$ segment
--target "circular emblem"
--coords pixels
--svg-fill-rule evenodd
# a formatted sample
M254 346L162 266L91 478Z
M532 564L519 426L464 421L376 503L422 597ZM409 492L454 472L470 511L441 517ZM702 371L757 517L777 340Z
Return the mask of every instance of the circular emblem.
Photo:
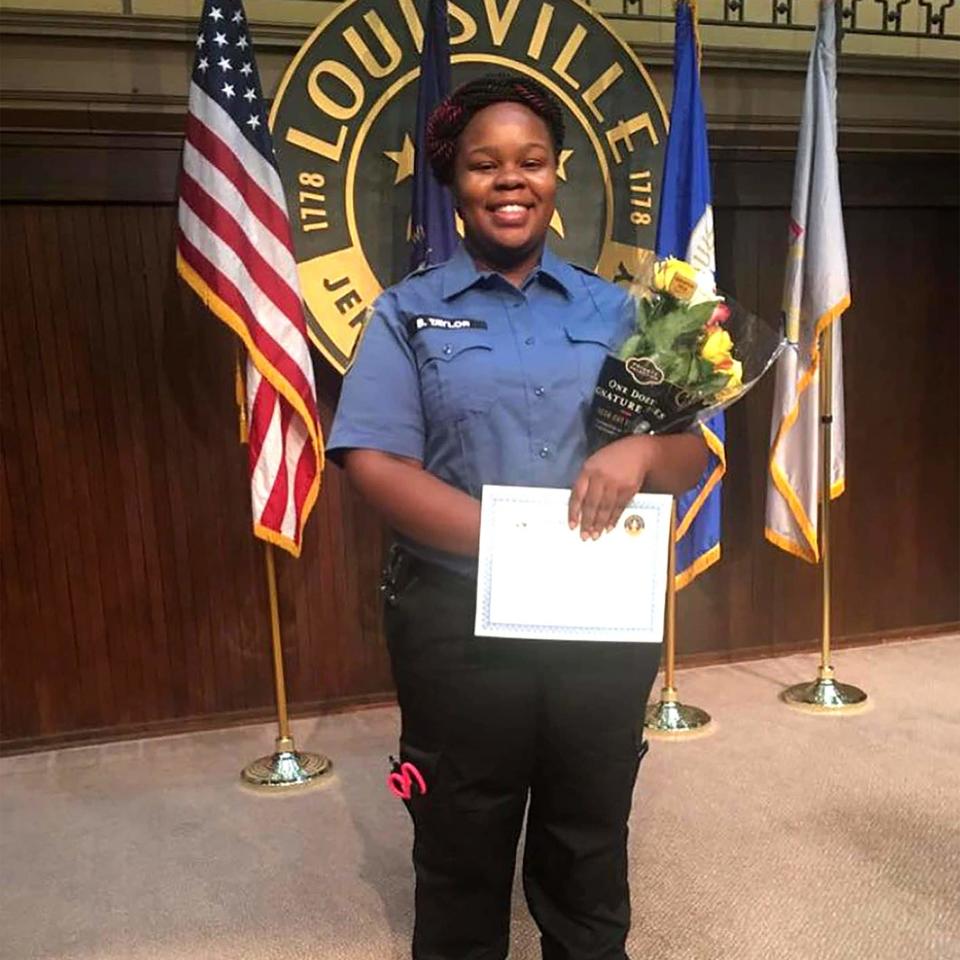
M316 346L341 373L348 368L373 301L383 288L400 280L409 271L409 217L415 149L416 99L425 4L416 0L348 0L314 31L289 65L274 101L270 123L287 200L309 329ZM658 92L640 61L600 18L578 0L463 0L449 3L452 79L453 85L494 70L536 78L555 94L564 110L568 139L559 158L557 206L547 242L561 257L591 268L615 282L628 283L652 261L666 132L666 116Z
M624 364L625 368L632 378L640 385L654 385L664 382L664 373L654 359L649 357L629 357Z
M642 517L637 514L630 514L624 521L623 525L628 535L637 536L642 533L645 527L645 523Z

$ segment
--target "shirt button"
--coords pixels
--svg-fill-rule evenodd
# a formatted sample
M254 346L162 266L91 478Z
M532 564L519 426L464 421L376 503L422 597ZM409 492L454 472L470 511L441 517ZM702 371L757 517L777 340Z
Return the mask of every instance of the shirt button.
M535 342L535 338L531 336L528 336L524 341L527 346L532 346Z
M545 393L545 390L543 386L537 386L534 392L537 397L543 397Z
M550 450L548 446L543 446L539 452L539 456L543 459L549 458Z
M452 344L444 344L443 351L444 355L448 355L452 354Z

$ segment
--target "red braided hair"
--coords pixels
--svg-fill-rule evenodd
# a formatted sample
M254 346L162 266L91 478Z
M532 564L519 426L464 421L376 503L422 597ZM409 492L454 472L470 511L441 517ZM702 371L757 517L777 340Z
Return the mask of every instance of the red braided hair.
M516 102L526 107L546 122L556 154L562 148L565 130L561 108L551 93L536 80L507 73L491 73L461 85L449 94L432 112L426 124L426 149L434 174L441 183L448 184L452 182L454 164L459 136L474 115L485 107L502 102Z

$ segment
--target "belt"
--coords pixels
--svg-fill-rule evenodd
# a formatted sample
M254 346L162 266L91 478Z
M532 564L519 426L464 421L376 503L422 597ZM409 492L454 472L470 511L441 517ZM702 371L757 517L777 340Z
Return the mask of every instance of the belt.
M476 589L475 581L440 564L423 559L399 544L393 544L390 549L386 565L382 573L380 588L386 602L391 605L395 605L398 598L410 584L416 580L438 585L448 589L474 593Z

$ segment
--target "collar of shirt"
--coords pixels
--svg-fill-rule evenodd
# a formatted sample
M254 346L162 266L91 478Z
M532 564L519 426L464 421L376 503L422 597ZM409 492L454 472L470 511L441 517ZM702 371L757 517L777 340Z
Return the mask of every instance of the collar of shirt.
M493 271L483 271L478 269L473 259L461 242L452 256L443 267L442 297L448 301L480 281L494 275ZM539 266L531 272L524 284L524 288L536 279L544 278L553 283L564 293L568 300L572 299L575 275L572 267L552 252L548 246L544 246Z

